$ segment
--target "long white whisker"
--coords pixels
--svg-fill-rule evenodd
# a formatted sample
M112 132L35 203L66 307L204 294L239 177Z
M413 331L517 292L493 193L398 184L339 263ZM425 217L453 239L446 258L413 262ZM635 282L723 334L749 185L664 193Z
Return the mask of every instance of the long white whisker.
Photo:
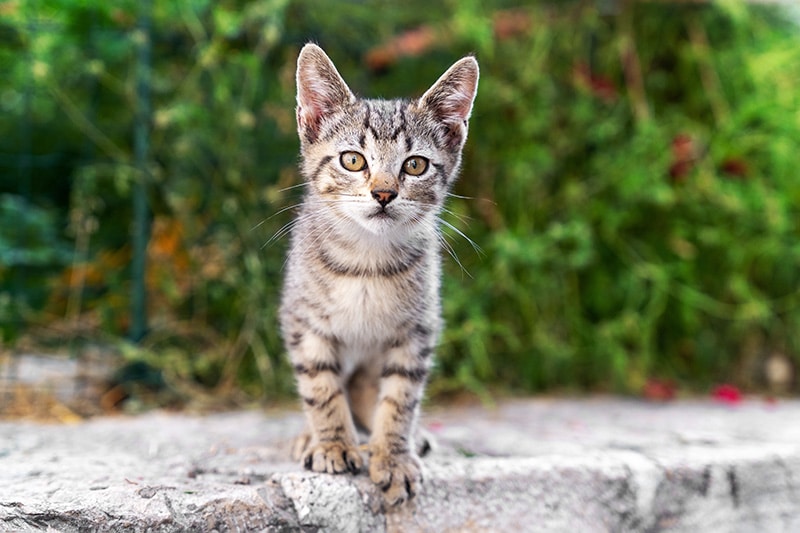
M451 256L462 272L472 279L472 276L460 260L452 245L447 241L446 237L437 224L438 217L433 219L426 218L420 214L414 214L407 223L409 225L418 224L422 224L432 228L436 236L438 242L450 257Z
M279 193L281 193L294 189L306 186L307 184L306 182L302 182L294 185L288 186L278 190Z
M439 218L440 223L456 233L463 238L470 244L477 254L481 256L485 256L485 254L481 248L471 239L467 236L460 230L456 227L440 217Z
M285 224L270 237L264 244L261 248L262 250L274 242L280 239L290 232L293 227L302 219L296 218Z
M296 203L298 204L293 204L285 207L274 213L268 217L267 217L251 228L250 231L254 231L268 221L281 214L285 212L298 207L302 205L302 203Z
M467 215L461 215L451 210L444 207L442 207L442 211L454 217L462 223L467 224L471 218Z
M294 219L281 227L262 247L262 249L285 236L296 225L303 219L313 218L314 214L304 214ZM287 211L294 209L303 205L303 203L298 203L284 207L263 220L253 227L251 232L273 218ZM323 203L330 206L335 205L343 205L348 203L352 203L352 200L346 199L330 199L327 198L319 200L306 200L307 204ZM347 195L341 194L337 196L349 197L347 196L355 197L355 195Z
M487 198L474 197L464 196L448 192L446 196L454 198L466 200L483 202L487 202L495 206L498 205L496 201L491 200Z
M473 200L477 199L474 197L470 197L456 194L454 193L448 192L447 191L446 196L461 199L469 200Z
M447 252L454 260L459 267L461 271L469 277L472 278L472 276L468 270L464 267L451 244L447 240L443 233L437 233L437 237L442 246Z

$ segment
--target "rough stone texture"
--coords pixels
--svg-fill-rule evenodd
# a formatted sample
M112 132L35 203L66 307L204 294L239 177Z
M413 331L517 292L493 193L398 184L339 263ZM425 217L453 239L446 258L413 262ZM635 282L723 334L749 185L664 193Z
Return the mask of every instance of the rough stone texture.
M588 400L517 400L489 408L430 409L424 423L440 442L437 450L424 461L424 491L407 506L388 512L383 511L381 495L365 476L308 474L287 459L288 441L303 424L299 413L236 412L199 417L158 412L136 417L101 418L74 425L46 425L17 422L0 423L0 530L124 531L518 531L644 532L659 531L800 532L800 401L782 401L774 405L751 399L735 407L699 402L652 404L605 398Z

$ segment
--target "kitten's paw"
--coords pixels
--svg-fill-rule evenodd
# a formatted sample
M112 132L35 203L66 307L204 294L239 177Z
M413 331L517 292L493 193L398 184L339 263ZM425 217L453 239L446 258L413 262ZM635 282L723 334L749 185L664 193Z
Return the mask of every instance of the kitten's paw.
M390 506L398 506L414 497L420 491L422 479L421 465L417 457L409 453L391 455L384 451L377 451L372 453L370 459L369 472L371 480L383 491L386 504Z
M317 443L308 447L303 456L303 463L306 469L316 472L323 472L333 474L348 472L355 474L359 472L363 467L363 460L359 451L355 446L348 445L341 442L335 441L333 442L327 442Z
M298 461L302 460L309 449L312 441L312 433L306 428L292 441L291 448L291 460Z

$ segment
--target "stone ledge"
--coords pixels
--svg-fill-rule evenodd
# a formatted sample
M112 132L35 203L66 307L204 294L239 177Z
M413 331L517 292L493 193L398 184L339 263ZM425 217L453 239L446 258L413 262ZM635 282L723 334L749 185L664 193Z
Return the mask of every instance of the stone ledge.
M614 399L549 401L537 400L507 402L494 409L470 408L433 411L426 417L426 426L437 435L441 445L425 462L425 490L407 506L384 513L380 492L364 476L308 474L286 459L287 441L302 425L300 414L241 412L198 417L153 413L137 417L102 418L75 425L57 426L12 422L0 423L0 530L125 531L294 531L800 531L800 429L797 424L800 403L787 401L771 406L752 400L734 409L696 401L656 405Z

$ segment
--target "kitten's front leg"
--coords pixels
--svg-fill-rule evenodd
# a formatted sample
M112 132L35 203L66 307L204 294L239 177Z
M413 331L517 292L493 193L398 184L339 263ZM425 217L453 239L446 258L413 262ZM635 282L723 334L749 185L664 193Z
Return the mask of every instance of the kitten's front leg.
M386 502L390 505L398 505L414 497L419 491L422 480L421 464L415 450L415 432L419 407L428 370L428 361L432 350L428 347L421 347L410 344L389 350L382 370L379 403L375 414L373 432L369 444L370 460L369 471L371 480L384 491Z
M305 468L316 472L339 473L347 472L356 473L364 466L357 444L356 433L344 390L340 364L336 358L334 342L307 332L291 354L299 393L303 401L304 408L311 431L311 439L302 458Z

